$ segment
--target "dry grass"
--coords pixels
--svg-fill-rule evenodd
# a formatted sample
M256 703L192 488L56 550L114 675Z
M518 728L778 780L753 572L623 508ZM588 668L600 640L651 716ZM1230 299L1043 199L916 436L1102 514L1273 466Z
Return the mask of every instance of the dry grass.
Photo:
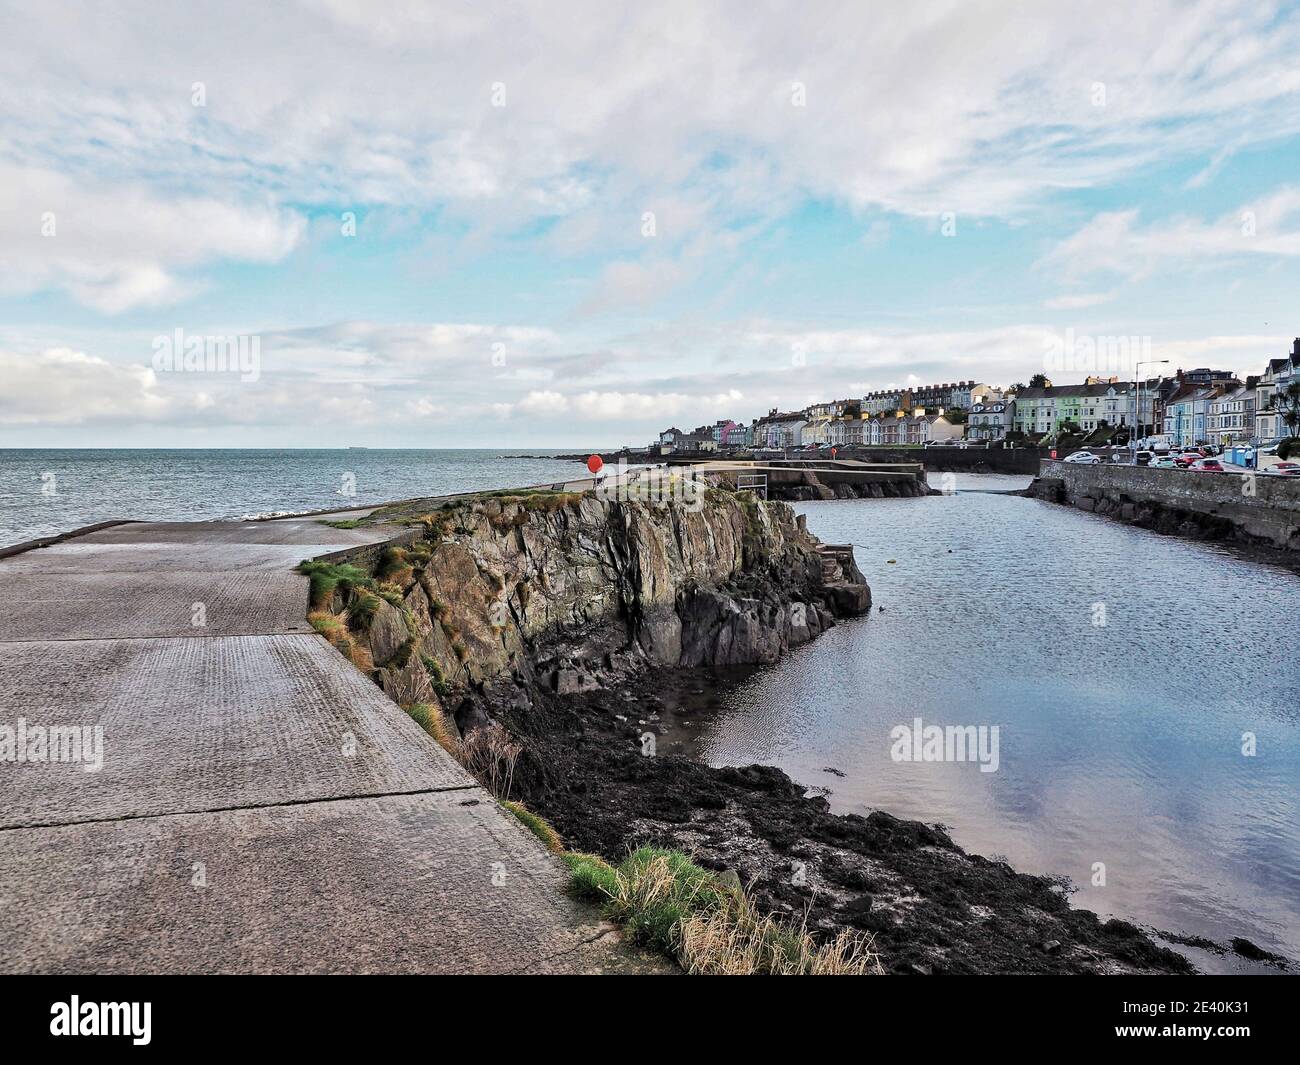
M496 721L486 726L475 729L459 741L454 756L496 799L503 801L509 799L515 768L523 747L514 742L509 732Z
M454 731L448 724L438 705L427 703L413 703L402 708L441 746L449 753L456 757L460 740Z
M529 810L521 802L506 800L500 804L511 813L535 836L543 843L550 852L560 855L564 850L563 841L552 825L540 816Z
M795 925L774 916L758 914L743 893L715 911L691 915L681 923L679 959L688 973L708 975L877 975L883 973L877 956L871 950L871 937L843 930L834 939L820 945L814 941L803 924Z
M359 650L342 618L324 611L313 611L308 614L308 621L318 633L325 637L338 651L355 664L359 664Z
M594 855L566 854L577 894L603 902L606 915L622 924L631 941L673 956L689 973L723 975L863 975L883 972L868 937L845 931L827 943L818 945L803 925L759 914L743 891L732 890L680 852L647 847L636 850L616 869Z

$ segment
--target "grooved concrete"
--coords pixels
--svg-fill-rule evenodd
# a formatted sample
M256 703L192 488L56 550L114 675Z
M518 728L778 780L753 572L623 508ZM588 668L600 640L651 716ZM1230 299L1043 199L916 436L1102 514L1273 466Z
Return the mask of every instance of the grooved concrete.
M0 904L5 930L0 937L0 968L8 972L99 973L167 973L508 972L561 959L601 931L563 891L563 874L554 861L480 790L151 818L120 823L0 832ZM13 885L30 885L33 865L41 869L39 889L11 893Z
M593 910L566 897L564 868L373 684L316 634L306 635L307 580L291 571L300 558L384 542L404 531L395 526L332 530L316 517L253 523L144 523L119 526L0 559L0 578L9 594L0 619L0 725L103 727L103 768L86 773L80 763L0 761L0 970L12 972L662 972L662 965L629 956ZM206 607L206 627L191 626L194 602Z
M15 597L9 609L0 616L0 641L22 641L36 633L49 640L97 640L135 637L240 635L273 632L314 632L305 617L304 579L292 571L293 560L276 569L182 572L16 574L6 580L6 590Z
M6 783L0 827L254 806L349 796L473 786L474 781L403 712L319 636L294 636L35 642L9 644L0 658L0 724L24 716L29 725L103 727L103 768L94 773L72 763L0 764Z

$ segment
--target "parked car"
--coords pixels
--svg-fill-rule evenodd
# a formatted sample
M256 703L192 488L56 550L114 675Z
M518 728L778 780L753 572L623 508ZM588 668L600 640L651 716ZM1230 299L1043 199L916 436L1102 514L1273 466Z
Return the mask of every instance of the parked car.
M1174 469L1179 468L1177 463L1174 458L1166 456L1155 459L1150 464L1151 468Z
M1195 472L1225 472L1224 468L1218 459L1206 457L1196 461L1190 465L1189 469Z
M1100 464L1102 460L1100 457L1088 451L1077 451L1066 457L1063 461L1070 463L1089 464Z
M1283 461L1272 465L1265 468L1262 472L1269 475L1297 477L1300 477L1300 463L1289 461Z
M1187 451L1174 456L1173 460L1179 468L1188 468L1195 462L1199 461L1203 457L1199 452Z

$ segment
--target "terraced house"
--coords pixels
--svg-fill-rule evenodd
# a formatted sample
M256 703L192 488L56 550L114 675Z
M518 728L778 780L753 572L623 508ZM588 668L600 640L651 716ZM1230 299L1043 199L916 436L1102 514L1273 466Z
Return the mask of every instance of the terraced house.
M861 410L869 417L883 414L912 411L919 407L932 409L940 413L945 409L957 408L968 409L974 404L984 401L998 391L991 386L973 381L953 382L883 390L869 393L862 397Z
M1255 439L1260 443L1270 442L1290 434L1290 429L1285 423L1276 397L1279 392L1284 391L1293 380L1300 379L1300 338L1295 338L1291 355L1270 360L1256 387L1255 406Z
M1015 395L1014 429L1033 437L1060 431L1063 425L1070 423L1085 432L1107 427L1131 427L1135 420L1135 402L1134 385L1114 380L1101 381L1092 378L1085 384L1020 389ZM1144 395L1144 408L1148 401Z
M1258 378L1248 378L1247 383L1236 388L1227 388L1211 400L1208 431L1210 441L1226 446L1248 442L1253 437L1255 422L1255 395Z
M967 425L966 435L969 439L979 441L994 441L1003 440L1013 427L1016 404L1014 400L1001 400L997 401L977 403L970 408Z

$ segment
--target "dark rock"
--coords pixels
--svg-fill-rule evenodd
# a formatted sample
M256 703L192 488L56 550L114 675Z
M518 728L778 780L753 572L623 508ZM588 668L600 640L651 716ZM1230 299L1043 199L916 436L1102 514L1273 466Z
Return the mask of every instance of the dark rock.
M378 666L386 665L407 642L411 635L408 630L402 613L386 601L380 599L380 604L371 621L369 633L370 648L374 663Z
M1230 940L1230 945L1237 954L1251 960L1278 963L1285 963L1285 959L1281 956L1270 952L1260 947L1244 937L1235 937Z
M828 591L837 614L850 617L862 615L869 612L872 602L870 588L865 584L839 584L828 587Z

